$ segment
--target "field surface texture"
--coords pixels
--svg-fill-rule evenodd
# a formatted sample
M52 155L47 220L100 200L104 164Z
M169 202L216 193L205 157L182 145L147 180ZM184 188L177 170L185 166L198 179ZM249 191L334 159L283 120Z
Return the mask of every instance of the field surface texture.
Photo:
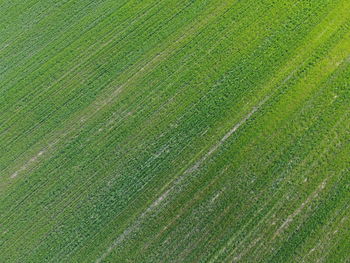
M119 263L188 262L350 262L350 0L342 0L60 0L0 0L0 263L53 262L115 262Z

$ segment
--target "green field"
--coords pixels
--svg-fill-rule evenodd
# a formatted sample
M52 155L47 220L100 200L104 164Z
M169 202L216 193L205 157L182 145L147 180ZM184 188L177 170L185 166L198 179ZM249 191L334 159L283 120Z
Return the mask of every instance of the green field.
M188 262L330 262L335 263L350 262L350 0L344 0L101 0L16 0L8 1L0 0L0 262L115 262L119 263Z

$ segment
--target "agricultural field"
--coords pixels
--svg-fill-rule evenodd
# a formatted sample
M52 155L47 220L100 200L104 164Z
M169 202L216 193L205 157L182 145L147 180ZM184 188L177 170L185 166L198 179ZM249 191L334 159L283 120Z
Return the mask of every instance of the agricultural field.
M0 263L53 262L114 262L118 263L189 262L331 262L337 263L350 262L350 0L344 0L93 0L0 0Z

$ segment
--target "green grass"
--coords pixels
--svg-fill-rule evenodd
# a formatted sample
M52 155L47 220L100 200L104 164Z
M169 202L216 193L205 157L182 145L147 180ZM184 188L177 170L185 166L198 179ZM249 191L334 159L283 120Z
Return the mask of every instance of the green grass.
M350 238L350 146L350 3L345 0L182 1L174 0L115 1L111 0L0 1L0 262L349 262Z

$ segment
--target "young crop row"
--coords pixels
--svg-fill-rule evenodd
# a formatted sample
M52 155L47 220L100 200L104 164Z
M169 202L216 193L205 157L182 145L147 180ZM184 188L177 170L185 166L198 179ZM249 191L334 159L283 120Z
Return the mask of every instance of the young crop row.
M342 213L348 202L348 174L349 84L349 5L344 1L179 1L175 0L151 1L96 1L90 3L70 0L52 7L33 1L28 13L17 13L25 20L31 21L29 13L37 18L25 32L15 25L6 27L10 45L0 50L2 58L0 86L0 171L2 175L0 209L1 237L0 250L6 262L92 261L99 262L287 262L298 256L298 261L314 262L321 258L346 262L347 238L343 231L348 226L347 213ZM317 245L318 238L326 236L333 240Z

